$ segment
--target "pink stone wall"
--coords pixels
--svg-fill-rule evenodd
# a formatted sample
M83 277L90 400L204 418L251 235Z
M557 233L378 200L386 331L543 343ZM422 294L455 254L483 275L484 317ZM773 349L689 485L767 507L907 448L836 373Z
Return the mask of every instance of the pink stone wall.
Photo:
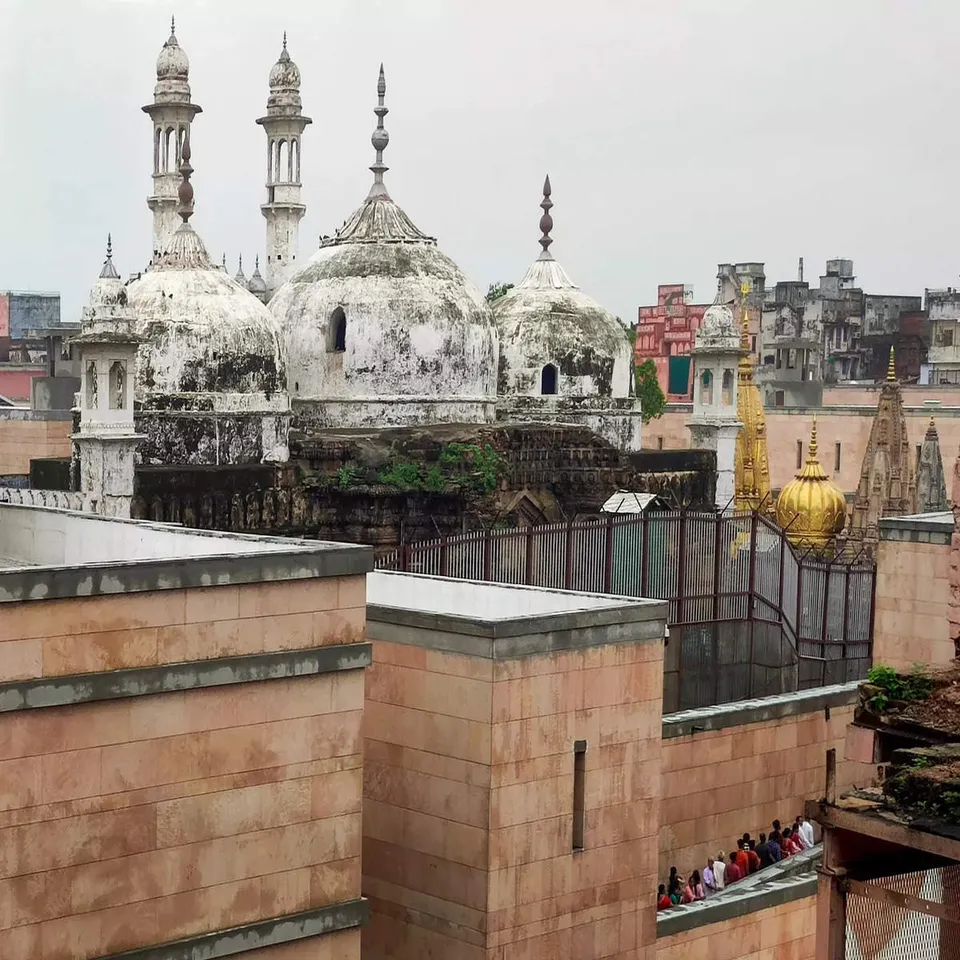
M71 442L72 424L68 421L18 420L4 418L0 410L0 476L28 475L30 458L57 457L69 457L71 453ZM9 394L0 381L0 394L17 399L20 394ZM29 398L29 384L27 384L25 397Z
M825 407L816 411L820 462L826 472L847 494L852 494L858 485L863 457L867 445L875 407L869 408L864 414L834 410ZM795 412L767 408L768 448L772 487L778 490L797 473L797 443L801 443L805 459L813 420L813 411ZM690 445L690 436L686 425L691 415L689 411L669 407L664 415L644 426L643 445L646 449L662 449L687 449ZM940 411L935 415L945 473L949 478L960 447L960 410ZM914 449L919 447L929 424L930 411L921 409L906 410L908 432ZM836 443L840 444L840 471L836 471Z
M815 960L816 900L814 896L752 913L720 923L701 926L684 932L657 940L657 960Z
M683 873L703 868L706 856L722 851L728 854L736 839L749 831L753 837L768 831L774 818L789 823L803 810L804 801L824 795L826 750L837 748L839 788L870 784L873 767L844 760L847 724L852 720L853 706L832 709L829 721L821 711L768 722L750 724L663 740L663 772L661 793L659 875L665 879L672 864Z
M955 651L952 637L960 633L960 625L950 623L957 618L951 607L951 564L956 553L947 545L881 540L878 548L874 648L874 662L908 670L915 664L945 664L953 658Z
M656 946L654 901L660 758L662 644L610 646L498 663L377 641L368 684L365 721L364 892L371 899L372 918L364 933L364 957L383 958L514 956L652 957ZM585 850L572 851L573 743L587 740Z
M81 960L357 898L360 892L363 673L351 672L0 714L0 956L5 960ZM364 577L345 578L3 605L2 679L59 675L223 655L363 640ZM358 930L302 944L259 951L271 960L298 960L302 957L358 960Z

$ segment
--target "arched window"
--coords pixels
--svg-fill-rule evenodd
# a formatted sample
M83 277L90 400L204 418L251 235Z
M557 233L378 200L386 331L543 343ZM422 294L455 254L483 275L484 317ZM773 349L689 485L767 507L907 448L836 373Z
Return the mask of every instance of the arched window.
M160 173L162 131L162 130L158 125L155 130L154 157L154 173Z
M341 307L337 307L330 316L327 335L327 348L328 352L344 352L346 347L346 319L344 311Z
M289 142L285 139L278 140L277 169L277 182L289 182Z
M300 182L300 142L297 137L291 140L291 179L295 182Z
M541 377L541 395L557 395L557 368L551 364L547 364L542 368Z
M702 405L710 407L713 403L713 378L710 370L704 370L700 379L701 388L700 395Z
M722 401L725 406L732 406L733 400L733 372L729 369L725 369L723 374L722 383Z
M164 135L163 156L163 172L166 173L173 171L176 167L171 166L171 146L176 152L176 143L174 139L174 128L168 127L165 131Z
M111 365L109 377L109 409L114 410L123 410L126 406L126 374L125 365L120 361L116 361Z
M85 388L87 409L93 410L97 408L98 404L98 377L97 366L95 362L90 361L86 370L86 381Z

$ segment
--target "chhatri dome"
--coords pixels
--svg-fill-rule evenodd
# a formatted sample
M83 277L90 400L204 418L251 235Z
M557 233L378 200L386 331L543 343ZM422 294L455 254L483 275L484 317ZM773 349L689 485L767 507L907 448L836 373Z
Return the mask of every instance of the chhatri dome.
M278 331L273 317L260 300L211 262L204 244L189 222L194 207L190 137L182 144L178 198L181 224L144 274L127 286L127 296L137 318L138 333L145 338L138 357L136 387L142 410L182 416L175 430L155 425L143 450L144 460L180 463L211 463L278 460L287 458L284 416L290 407L284 391L284 371Z
M381 65L378 86L377 126L371 140L377 155L371 168L375 179L365 200L333 237L323 237L319 251L270 298L269 307L281 323L287 358L287 384L296 412L313 426L383 426L393 424L441 422L486 422L495 418L497 338L490 310L482 294L438 247L436 240L422 233L390 196L385 185L383 155L390 139L384 127L386 85Z
M166 94L186 95L189 101L189 60L185 51L180 47L175 32L175 19L171 17L171 34L163 46L157 59L156 66L157 84L155 90L155 96Z
M631 348L625 329L616 318L574 284L549 250L553 225L550 179L547 175L543 186L542 215L540 221L542 251L518 285L495 302L493 309L500 339L498 386L500 395L557 395L575 397L626 398L631 395Z
M268 108L275 106L283 107L288 106L299 110L302 105L299 92L301 77L299 69L287 50L287 37L284 31L282 51L277 61L272 68L269 75L270 94L268 100Z
M820 463L817 454L816 420L814 419L806 463L796 477L782 488L776 502L776 518L778 525L784 529L790 542L799 547L824 548L844 529L847 504L843 493L838 486L829 480Z

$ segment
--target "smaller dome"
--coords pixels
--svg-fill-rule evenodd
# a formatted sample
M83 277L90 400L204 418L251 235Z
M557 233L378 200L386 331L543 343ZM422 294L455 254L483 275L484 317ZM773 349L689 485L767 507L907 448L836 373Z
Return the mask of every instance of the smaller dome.
M255 260L255 267L254 271L246 285L249 292L253 294L263 301L267 291L266 283L259 269L259 257L257 256Z
M187 80L189 75L189 60L185 51L181 48L175 35L175 24L171 22L171 35L164 44L157 59L156 66L157 80L163 80L176 79Z
M818 459L816 425L814 421L809 447L809 453L806 463L794 479L785 485L778 496L775 510L777 523L784 529L790 542L799 547L823 548L844 529L847 505L844 495L837 485L829 480Z
M301 77L299 69L290 56L287 47L286 35L284 34L283 46L282 51L277 61L271 69L269 77L270 89L276 91L284 89L300 89Z
M702 333L706 337L739 337L732 310L728 305L715 302L705 311L697 332Z

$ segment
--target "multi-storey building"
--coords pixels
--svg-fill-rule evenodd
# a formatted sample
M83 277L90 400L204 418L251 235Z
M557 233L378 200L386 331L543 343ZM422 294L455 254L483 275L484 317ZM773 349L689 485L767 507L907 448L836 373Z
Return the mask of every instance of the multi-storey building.
M923 381L933 384L960 384L960 290L948 288L939 290L929 289L925 290L926 308L930 331L930 344L927 358L928 362Z

